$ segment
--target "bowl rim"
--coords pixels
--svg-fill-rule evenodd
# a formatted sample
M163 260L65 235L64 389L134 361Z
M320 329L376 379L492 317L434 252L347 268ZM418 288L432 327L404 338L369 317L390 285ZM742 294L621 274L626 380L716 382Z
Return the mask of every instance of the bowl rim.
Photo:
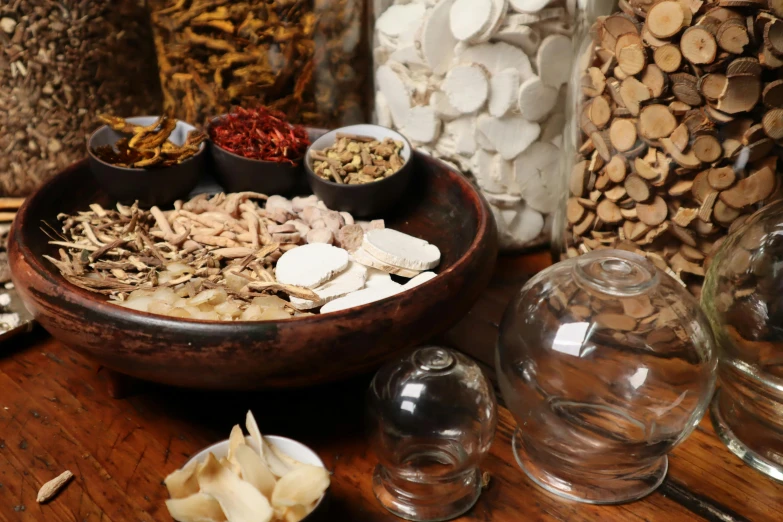
M380 300L331 313L296 316L280 320L250 321L221 321L184 318L175 318L124 308L111 303L100 295L70 283L52 266L44 265L43 259L33 253L25 242L21 233L23 219L15 219L12 225L15 246L19 249L19 254L40 279L51 280L54 276L60 287L66 289L73 304L89 311L106 315L109 320L128 321L144 321L151 326L163 329L179 329L185 324L196 333L201 330L211 332L234 331L238 329L277 324L311 324L326 323L342 319L351 314L364 312L374 307L405 294L411 296L420 295L438 280L455 279L456 273L469 263L472 256L481 246L486 237L494 232L493 216L486 200L466 178L447 164L443 164L444 171L452 181L463 186L477 217L476 234L464 254L446 269L437 273L437 277L413 288ZM60 177L71 171L87 167L85 159L71 165L42 184L23 204L17 212L18 216L26 216L28 208L51 189ZM442 162L418 152L411 151L423 161Z
M198 152L189 158L182 162L177 164L164 167L149 169L134 167L123 167L107 163L94 154L93 149L91 145L97 133L109 127L108 125L104 124L93 131L88 138L86 146L89 157L102 165L121 171L133 172L135 173L164 171L171 168L185 165L199 157L206 151L206 140L201 144ZM198 130L196 126L177 118L177 125L183 124L188 127L187 132ZM126 121L143 118L159 118L161 115L142 115L125 118Z
M368 187L375 187L382 186L404 170L411 164L417 151L406 137L394 129L375 124L368 123L345 126L331 130L321 136L312 142L306 151L303 164L309 177L322 183L327 186L338 187L345 190L356 190ZM309 160L311 151L315 142L327 136L341 132L341 130L358 126L376 127L389 133L391 138L396 136L407 145L410 151L410 155L397 172L377 182L357 184L352 185L343 183L337 183L333 181L322 178L315 173Z
M233 158L257 163L285 167L292 169L297 169L301 167L311 144L309 144L302 157L294 160L294 164L289 164L284 162L265 160L261 160L253 158L248 158L227 150L215 142L211 136L210 130L215 122L226 117L232 113L225 113L214 117L206 124L205 129L207 136L207 140L211 146L213 146ZM295 125L289 123L292 127Z

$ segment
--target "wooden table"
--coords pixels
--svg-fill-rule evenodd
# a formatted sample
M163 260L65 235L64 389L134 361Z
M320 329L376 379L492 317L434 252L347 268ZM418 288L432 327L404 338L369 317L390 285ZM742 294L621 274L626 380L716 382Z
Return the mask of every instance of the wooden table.
M363 430L363 402L370 375L318 389L256 393L203 393L142 384L126 399L112 399L107 393L108 375L40 331L0 348L0 521L171 521L163 502L168 496L160 481L196 451L227 436L232 425L242 420L247 409L253 409L263 432L290 436L316 449L334 473L329 519L338 522L369 522L397 520L380 508L372 495L370 481L375 459L366 446ZM458 520L504 522L533 521L783 521L783 486L747 467L718 441L707 418L670 457L669 475L660 489L642 501L622 506L595 507L555 498L532 484L516 465L509 446L514 424L509 412L502 408L495 442L483 468L491 474L491 481L472 512ZM469 315L445 338L486 363L491 362L497 322L508 299L530 273L549 264L547 253L500 259L492 285ZM40 507L35 500L39 486L69 468L77 477L53 502Z

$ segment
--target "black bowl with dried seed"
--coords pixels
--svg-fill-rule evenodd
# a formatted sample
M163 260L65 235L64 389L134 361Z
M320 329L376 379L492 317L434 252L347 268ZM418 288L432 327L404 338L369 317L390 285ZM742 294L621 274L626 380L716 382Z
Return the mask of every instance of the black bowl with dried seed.
M141 207L170 204L177 199L186 197L198 182L206 168L206 145L199 133L190 133L196 128L188 123L152 116L142 116L124 119L109 117L101 117L108 124L101 127L92 134L88 142L89 164L97 183L112 197L123 203L138 201ZM139 155L130 145L135 145L134 138L137 142L145 139L154 141L151 149L155 152Z
M305 160L305 167L308 182L313 192L330 209L349 212L354 216L363 218L379 216L390 210L400 201L409 185L413 175L412 147L406 138L397 132L381 126L366 124L360 124L337 129L325 134L309 147ZM338 154L337 158L326 156L324 152Z

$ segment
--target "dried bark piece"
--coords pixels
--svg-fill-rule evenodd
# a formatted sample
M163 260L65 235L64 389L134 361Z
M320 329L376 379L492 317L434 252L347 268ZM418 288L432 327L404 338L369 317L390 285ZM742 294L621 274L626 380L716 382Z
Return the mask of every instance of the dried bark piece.
M679 226L675 224L671 224L668 229L671 234L684 244L694 247L697 245L695 233L685 228Z
M740 216L740 211L728 206L721 200L717 200L713 208L713 219L719 223L725 225L729 225Z
M684 151L689 145L690 141L688 129L685 124L680 124L672 133L670 137L673 143L680 151Z
M699 209L695 208L680 207L677 211L675 215L672 219L672 222L682 227L687 227L698 217Z
M608 146L604 138L601 133L597 132L592 132L590 137L596 150L604 161L609 161L611 158L611 154Z
M719 193L716 191L710 189L710 192L706 193L703 199L703 201L700 207L698 216L701 221L706 222L710 221L712 218L712 213L714 205Z
M772 109L765 113L762 119L762 123L765 133L771 138L777 140L783 139L783 109Z
M464 114L473 113L482 107L487 100L489 93L489 82L486 71L482 66L475 64L466 64L453 67L445 77L442 87L448 98L449 102L455 109Z
M764 42L768 50L779 57L783 55L783 20L778 19L766 24L764 28Z
M682 6L678 1L672 0L663 0L653 5L648 12L645 25L656 38L669 38L677 34L683 27L685 23L685 14Z
M678 100L695 107L701 105L703 101L697 87L697 78L691 74L683 73L676 73L669 76L672 83L672 92Z
M642 178L635 174L633 174L625 178L624 187L628 195L636 202L644 202L650 199L651 193L650 187L648 185Z
M639 119L639 132L644 137L653 140L670 136L677 126L677 120L671 113L667 106L656 104L646 106L640 110Z
M605 97L601 96L593 98L590 104L588 110L589 119L599 130L604 128L612 117L612 111L608 101Z
M593 225L596 215L592 212L588 212L581 222L577 223L574 227L572 232L577 236L583 236Z
M627 194L626 189L622 186L618 185L604 192L605 197L612 201L616 203L624 198Z
M748 34L747 27L742 21L735 19L731 19L722 23L718 29L716 35L717 42L721 48L734 54L742 54L745 48L750 42L750 38Z
M638 33L627 33L620 36L617 40L615 49L615 53L618 65L623 72L630 76L636 75L644 69L647 63L644 45L642 39Z
M611 124L609 132L610 140L614 148L620 152L624 152L631 149L636 142L637 138L636 124L634 120L626 119L615 119Z
M668 78L656 64L648 64L645 70L641 77L641 81L648 87L653 98L657 98L662 97L668 86Z
M678 71L682 62L682 55L679 48L674 44L669 43L654 50L653 58L656 64L663 72L672 73Z
M619 92L624 106L630 111L633 116L638 116L640 111L640 104L650 99L651 95L649 88L634 77L629 77L622 81L619 88Z
M665 201L660 196L656 196L650 204L642 203L637 204L637 213L640 221L650 226L658 226L666 220L668 213L668 208Z
M702 252L695 248L689 245L684 244L680 246L679 254L687 260L691 262L698 263L704 260L705 256Z
M604 91L606 87L606 77L602 71L597 67L589 67L582 77L581 84L582 91L586 96L593 97L600 96Z
M668 194L672 196L677 197L682 196L690 192L693 185L693 180L679 180L668 189Z
M616 155L606 164L605 171L612 182L617 183L621 183L626 179L627 167L626 161L621 155Z
M73 476L72 472L66 471L43 485L38 492L36 501L40 504L48 501L54 497Z
M736 175L733 168L730 166L719 168L713 168L708 171L707 179L712 188L719 191L727 189L732 186L736 179Z
M695 26L687 29L683 34L680 41L680 48L684 57L694 64L710 64L715 60L717 52L717 43L714 36L708 31L701 27Z
M760 202L768 198L774 191L776 184L775 174L772 169L768 167L764 167L747 177L739 181L730 189L720 193L720 200L730 207L740 210L744 207Z
M571 194L576 197L581 197L584 195L588 177L589 179L588 166L589 162L587 160L583 160L576 163L572 169L572 170L569 182L569 189Z
M725 75L718 73L711 73L703 76L697 81L697 87L700 93L708 100L715 101L721 97L727 85L727 78Z
M770 108L783 108L783 79L780 79L767 84L764 89L762 95L764 104Z
M603 199L598 204L596 213L601 220L606 223L617 223L623 220L619 207L612 201L608 199Z

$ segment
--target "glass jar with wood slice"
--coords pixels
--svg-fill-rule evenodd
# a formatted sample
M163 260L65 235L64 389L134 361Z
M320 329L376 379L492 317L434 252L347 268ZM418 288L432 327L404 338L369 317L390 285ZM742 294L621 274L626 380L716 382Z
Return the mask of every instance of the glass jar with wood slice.
M283 112L289 121L312 126L335 127L364 122L367 117L365 85L370 64L364 30L364 0L149 0L165 108L178 118L196 124L204 124L209 118L228 112L233 105L248 106L264 105Z
M160 114L161 99L149 18L144 3L137 0L97 0L88 2L43 0L0 1L0 196L27 196L45 180L71 164L85 157L85 144L90 133L96 128L95 115L103 112L125 115Z
M517 250L549 243L552 212L558 208L560 188L558 161L561 156L566 84L571 73L573 19L577 8L575 0L381 0L373 3L373 45L376 124L394 128L405 135L419 151L440 159L474 179L488 201L495 216L502 250Z
M780 194L780 173L783 138L783 4L777 0L709 2L690 0L622 0L584 28L569 98L570 115L566 132L567 156L563 171L565 186L555 229L555 250L559 256L574 257L597 249L618 248L643 254L658 267L681 281L696 297L700 294L707 263L730 232L738 229L753 212Z

